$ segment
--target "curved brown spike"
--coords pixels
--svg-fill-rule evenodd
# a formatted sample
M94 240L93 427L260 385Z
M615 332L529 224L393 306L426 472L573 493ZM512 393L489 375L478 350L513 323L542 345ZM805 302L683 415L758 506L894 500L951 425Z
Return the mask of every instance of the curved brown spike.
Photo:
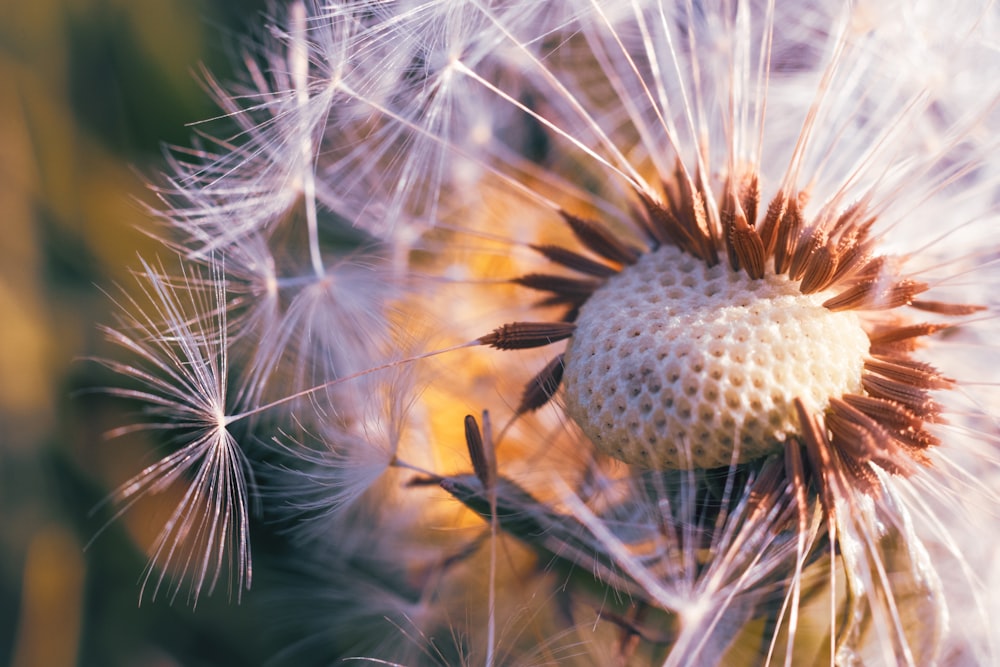
M949 324L925 323L911 325L880 327L868 335L872 346L887 346L907 341L924 336L930 335L953 326Z
M847 394L842 397L843 401L894 431L905 431L909 429L920 429L924 422L922 417L909 410L904 406L891 400L855 394Z
M878 217L873 215L857 225L853 232L855 237L859 243L867 243L872 229Z
M866 462L883 453L892 450L894 443L891 433L879 422L841 399L831 398L829 411L826 416L826 424L833 436L832 443L845 454L860 462Z
M870 231L877 217L872 216L862 222L853 224L846 227L840 227L840 220L830 232L831 238L836 240L836 246L838 254L846 254L848 250L856 248L869 249L877 243L869 238Z
M933 364L915 359L907 355L871 355L871 359L904 367L940 377L940 378L945 379L937 368ZM955 382L951 379L946 379L950 384Z
M471 415L466 415L464 420L465 438L474 472L485 490L490 488L491 477L489 461L484 444L483 438L476 419Z
M554 294L534 303L533 306L538 308L567 306L570 312L577 311L589 298L589 294L585 295Z
M911 384L894 380L867 371L862 373L862 387L869 395L891 401L901 405L926 421L935 422L941 410L937 403L931 399L927 390L915 387Z
M786 272L789 268L794 250L800 236L804 221L800 211L798 198L791 198L781 218L776 231L775 254L775 273L780 275Z
M857 202L844 211L829 231L829 236L835 243L838 253L843 253L850 249L866 243L870 230L876 219L872 217L861 223L856 222L857 218L856 212L863 203Z
M947 389L954 386L955 381L942 375L938 370L929 364L910 359L894 357L895 358L869 358L864 363L864 368L868 371L876 373L889 379L915 387L925 389Z
M763 244L766 258L773 255L777 238L777 231L779 224L785 213L787 206L788 198L785 193L779 191L771 201L768 206L767 211L763 220L756 228Z
M871 294L877 287L874 281L868 280L856 284L837 295L825 301L822 305L831 311L835 311L854 309L862 307L871 300Z
M794 505L797 512L799 531L804 532L807 525L807 478L802 458L802 445L794 438L785 443L784 458L784 468L786 483L790 488L795 501Z
M668 199L676 215L679 220L694 219L694 214L693 203L696 191L692 184L700 179L697 172L692 179L683 168L679 160L675 164L674 181L676 196Z
M918 300L914 300L909 305L914 308L925 311L944 315L957 316L961 316L973 314L987 309L986 306L971 304L955 304L936 301Z
M766 254L763 242L755 229L745 225L744 221L744 228L737 228L734 233L733 242L733 247L740 264L751 278L760 279L764 277L766 268Z
M730 265L733 270L740 270L740 263L733 246L736 227L736 218L743 214L735 194L733 182L727 178L719 204L719 215L722 234ZM746 222L744 217L744 227Z
M852 236L863 226L857 222L863 213L868 203L864 198L851 204L841 212L837 219L830 228L830 232L831 236L843 237Z
M893 401L871 396L845 395L842 400L887 429L897 450L886 455L880 454L873 457L872 461L884 469L894 474L908 475L913 473L916 465L931 465L931 459L923 452L929 448L940 444L940 440L924 428L924 419L904 406Z
M723 202L720 208L720 218L730 264L734 270L744 269L751 278L758 279L763 278L766 260L763 243L755 229L748 222L748 216L742 205L731 190L731 186L727 184L727 192L723 196Z
M609 230L600 223L577 217L560 209L560 214L570 227L576 237L585 247L604 258L622 265L632 265L643 255L641 251L624 243L613 235Z
M666 245L672 245L696 257L701 258L700 249L702 244L696 237L694 231L682 223L675 213L658 203L647 194L637 191L640 198L649 216L652 232L660 243Z
M851 279L858 282L869 280L874 281L879 279L886 274L885 269L889 259L883 255L879 256L870 256L867 261L856 266L851 275Z
M531 248L553 262L575 271L599 278L607 278L618 273L617 269L557 245L539 245L531 244Z
M515 322L502 325L490 333L476 339L480 344L487 345L500 350L507 350L526 349L545 346L563 340L572 336L576 328L575 324L568 322Z
M929 286L925 283L906 279L891 283L887 288L881 280L869 279L860 282L826 301L822 305L833 312L852 309L875 310L882 310L891 309L911 303L915 295L927 290Z
M849 457L844 457L839 461L841 468L846 474L850 476L852 486L859 491L864 494L877 498L881 497L881 486L874 470L869 466L867 461L862 461Z
M826 418L826 425L831 433L831 445L837 449L845 459L850 460L864 462L870 461L874 454L879 450L878 441L874 435L861 425L840 417L835 413L827 413Z
M690 188L686 187L688 182L688 176L682 161L679 157L675 159L672 178L665 178L661 179L664 196L664 200L670 208L670 211L677 220L683 219L689 196ZM681 188L682 183L685 187Z
M705 203L707 196L700 171L689 177L680 160L675 163L673 182L664 182L664 190L670 210L668 216L661 216L668 223L667 232L673 236L678 247L701 260L711 267L719 263L718 252L719 239L718 232L710 222ZM666 213L665 209L647 196L648 201Z
M930 465L930 460L925 456L919 456L924 450L941 445L940 439L932 434L924 428L910 430L902 431L894 435L898 441L906 448L909 455L925 465Z
M838 259L836 270L830 280L830 284L835 284L852 277L866 267L870 266L875 259L868 245L860 243L842 249L838 247L837 255Z
M745 214L745 218L752 227L756 224L758 210L760 199L760 194L757 174L753 173L741 180L739 193L741 206Z
M701 247L697 256L709 266L714 266L719 263L717 234L709 219L705 203L705 197L699 180L699 189L694 192L692 201L693 223L698 232L697 238L701 242Z
M749 523L753 523L757 517L773 512L774 508L781 502L780 497L784 492L786 479L792 479L790 470L794 470L794 466L789 462L797 455L801 462L801 444L793 439L785 444L785 455L783 465L773 459L766 461L755 479L752 480L747 493L747 502ZM793 448L799 450L796 454L791 452Z
M899 453L893 456L875 457L871 462L893 475L908 477L914 473L918 464L924 465L929 464L930 460L924 452L919 451L911 452L906 446L900 446Z
M551 360L542 371L529 381L523 392L521 402L515 413L520 415L537 410L551 400L555 394L561 382L564 371L564 354L560 354Z
M654 250L660 246L662 242L655 234L652 228L648 213L633 202L628 203L629 216L644 233L649 245L649 249Z
M811 294L823 290L830 285L837 267L837 257L830 249L828 245L823 245L817 249L807 262L800 287L800 291L804 294Z
M678 245L666 230L670 227L676 225L672 214L653 200L650 196L639 190L634 190L642 205L641 216L634 216L640 219L644 230L655 246L666 245Z
M801 436L813 474L813 480L816 485L825 517L830 518L835 517L836 509L832 479L835 483L836 471L829 441L823 429L821 429L815 418L806 409L801 399L795 397L794 404L802 432ZM791 445L796 446L793 439Z
M538 291L550 292L566 299L587 298L602 285L602 281L578 279L551 274L531 273L511 280L510 282Z
M818 250L826 245L826 240L823 234L819 230L814 230L808 234L802 234L797 243L789 266L789 278L793 280L800 280L805 273L809 262L812 257Z
M579 317L580 309L584 302L573 304L569 304L569 307L559 319L559 321L567 323L572 323Z

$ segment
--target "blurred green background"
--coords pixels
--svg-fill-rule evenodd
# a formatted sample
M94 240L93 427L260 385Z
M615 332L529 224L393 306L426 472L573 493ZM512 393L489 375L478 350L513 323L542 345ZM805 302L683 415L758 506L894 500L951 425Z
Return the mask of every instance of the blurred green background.
M156 499L103 529L114 511L101 502L113 488L154 460L151 444L138 437L109 440L105 432L130 420L114 400L88 390L112 382L89 357L114 354L102 340L97 324L111 322L112 303L102 291L127 282L138 253L154 256L157 248L137 230L145 223L140 201L150 199L142 182L162 165L162 143L188 144L191 123L217 114L198 79L203 64L224 81L231 78L241 36L260 24L265 2L228 0L0 0L0 425L0 664L24 667L147 665L254 665L274 654L255 630L267 619L254 617L253 604L231 605L224 589L191 610L182 598L139 602L139 583L145 562L142 547L156 532Z

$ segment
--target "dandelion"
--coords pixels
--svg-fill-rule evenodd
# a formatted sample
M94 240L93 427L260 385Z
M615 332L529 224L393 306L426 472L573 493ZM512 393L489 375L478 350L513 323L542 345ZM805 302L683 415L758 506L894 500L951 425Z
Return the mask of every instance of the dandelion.
M219 142L221 154L198 153L202 165L176 164L164 220L189 262L224 256L216 308L237 325L211 342L239 353L237 395L253 438L281 460L263 505L301 544L297 575L313 594L292 596L295 618L315 616L285 654L326 660L350 656L400 663L759 664L975 664L994 660L988 591L973 544L982 524L995 525L997 396L991 375L996 317L997 126L1000 97L983 84L1000 66L995 7L970 1L944 17L919 4L778 3L509 2L294 3L264 52L272 74L248 59L253 92L220 98L245 137ZM235 214L258 197L269 200L250 218ZM170 341L170 326L147 333Z
M195 604L203 588L214 589L224 565L230 570L230 592L238 596L251 582L249 531L249 497L252 480L251 466L229 429L227 337L225 311L220 305L221 284L210 291L207 301L194 284L194 277L185 273L180 287L145 262L143 296L153 306L146 308L130 297L131 311L124 311L118 328L106 328L107 337L133 355L134 361L105 361L111 369L139 383L137 387L112 390L116 395L146 404L146 420L118 430L117 435L140 429L165 430L183 444L176 451L148 467L120 487L116 495L129 507L145 492L163 492L190 475L186 490L154 543L150 565L143 579L143 590L152 583L154 599L168 572L191 580L191 599ZM215 328L202 328L204 314L213 312Z

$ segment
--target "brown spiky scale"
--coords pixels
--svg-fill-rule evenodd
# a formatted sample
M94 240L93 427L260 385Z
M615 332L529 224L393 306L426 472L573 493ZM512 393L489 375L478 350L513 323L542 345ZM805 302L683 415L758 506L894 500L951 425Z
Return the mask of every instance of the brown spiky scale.
M884 325L876 327L869 335L872 355L912 352L919 347L919 339L925 336L930 335L951 327L951 324L926 323L907 325Z
M553 303L563 303L586 299L601 285L601 281L578 279L551 274L531 273L514 279L510 282L538 291L549 292L559 299L549 299Z
M887 284L883 280L875 279L866 279L824 302L823 306L833 311L850 310L888 310L910 304L916 294L926 291L929 287L926 283L905 279Z
M839 214L835 223L830 226L830 237L841 238L841 242L850 242L849 238L858 234L867 235L867 231L870 227L870 223L874 223L874 218L871 218L868 226L858 222L865 213L868 202L865 200L860 200L851 204Z
M837 267L837 258L828 245L822 245L816 249L806 265L800 286L800 291L804 294L810 294L824 290L830 285Z
M909 429L896 434L897 440L906 447L908 454L918 462L924 465L930 465L930 459L923 452L923 451L941 444L941 440L922 427L921 429Z
M766 461L749 488L747 495L748 522L755 523L764 516L778 509L778 517L790 510L785 491L786 479L790 479L787 468L788 462L787 457L783 464L773 459ZM797 449L801 464L801 446L795 443L790 443L788 449ZM783 523L780 517L775 523Z
M932 365L910 359L894 357L892 358L872 358L865 362L865 369L876 373L887 378L916 388L929 389L944 389L951 388L954 384L954 380L944 377Z
M464 420L465 437L473 470L485 489L490 488L491 477L489 461L480 429L476 419L471 415L467 415Z
M853 243L837 250L837 266L829 283L838 284L847 280L857 278L859 274L870 274L877 275L877 269L884 260L874 257L868 245L863 243Z
M710 223L705 204L705 195L700 187L701 183L699 179L699 189L693 193L691 206L694 212L694 223L699 232L696 237L701 246L699 255L708 266L713 266L719 263L718 253L719 245L715 228Z
M649 240L649 249L656 249L665 244L678 244L666 234L664 226L655 216L660 215L671 215L661 207L650 196L637 189L635 193L640 204L633 204L633 218L644 232Z
M915 387L905 382L901 382L880 376L870 372L865 372L862 376L862 386L868 395L894 402L917 414L921 415L926 421L934 421L940 412L939 406L931 399L929 394L926 390Z
M794 404L802 431L801 436L811 471L811 480L817 490L825 515L829 517L835 516L835 499L836 472L829 443L814 416L810 414L800 399L796 398ZM789 449L799 446L793 439L786 447L786 457Z
M819 229L814 229L810 233L801 235L793 253L789 267L788 275L793 280L801 280L812 258L820 249L826 245L826 235Z
M837 463L842 474L847 477L847 484L865 494L878 498L881 494L881 487L877 476L869 463L850 457L837 456ZM896 473L890 461L884 461L881 467L888 467L890 472Z
M630 265L635 263L641 255L641 251L621 241L602 224L581 218L564 211L560 211L561 217L565 220L576 237L585 247L604 258L622 265Z
M618 273L617 269L557 245L530 245L531 248L551 261L574 271L599 278L606 278Z
M572 278L552 274L534 273L529 273L511 280L515 283L534 290L576 295L592 293L601 284L597 281Z
M943 315L954 316L960 316L969 315L986 310L985 306L970 304L955 304L936 301L918 300L914 300L909 305L914 308Z
M645 204L633 202L629 202L628 206L630 214L630 218L642 231L646 238L648 249L654 251L667 241L658 238L654 230L650 216ZM641 203L641 194L639 197Z
M575 330L576 326L569 322L515 322L506 324L477 339L480 344L487 345L502 350L528 349L543 346L569 338Z
M856 283L867 281L873 281L887 275L888 259L884 256L875 256L871 255L864 261L859 263L852 271L850 275L850 280ZM845 278L840 279L841 282L847 282Z
M771 201L768 206L767 211L763 220L757 227L757 230L765 250L765 256L770 257L774 255L777 238L777 230L780 222L784 216L789 201L787 195L780 191Z
M826 424L832 436L832 443L840 450L859 462L867 462L878 456L892 444L893 440L888 430L879 422L841 399L833 398L826 416Z
M745 215L745 219L752 225L756 222L760 196L757 173L753 173L741 180L740 187L740 202Z
M518 415L537 410L553 398L562 380L564 369L564 355L560 354L551 360L527 385L524 390L521 401L516 411Z
M924 418L896 402L871 396L848 394L841 398L846 403L886 426L898 432L910 430L917 430L921 428L924 422Z
M792 198L784 212L776 230L775 251L774 250L775 272L780 275L786 273L790 267L793 254L803 227L804 223L797 198Z
M822 423L807 412L800 400L796 399L796 409L803 427L803 436L813 476L812 481L816 485L825 514L832 519L835 513L834 497L843 493L843 486L848 485L859 492L876 497L880 496L881 486L878 476L872 468L873 464L893 474L906 474L911 468L910 463L885 448L893 442L880 424L841 402L838 407L828 411Z
M766 269L766 258L764 244L755 230L744 223L740 226L739 221L733 233L733 244L735 253L740 265L752 278L759 279L764 277Z
M720 219L729 257L730 264L734 270L744 269L754 280L764 278L766 267L766 258L764 245L757 232L747 221L753 219L747 212L743 202L738 200L735 192L728 192L723 199L723 205L720 209ZM756 195L751 194L748 203L756 209L756 202L752 198Z
M741 215L746 226L746 217L744 212L735 192L735 185L727 179L719 206L719 219L723 232L722 236L724 240L730 266L735 270L740 270L740 263L735 251L733 234L736 227L736 218Z
M700 259L704 259L700 254L701 239L696 238L697 230L685 225L676 217L674 212L663 206L646 193L638 192L640 200L644 206L649 220L652 233L659 243L663 245L673 245L690 254Z
M663 180L661 184L665 201L668 207L672 218L680 223L687 220L693 221L693 207L691 207L692 191L687 173L682 162L677 159L674 166L673 178Z

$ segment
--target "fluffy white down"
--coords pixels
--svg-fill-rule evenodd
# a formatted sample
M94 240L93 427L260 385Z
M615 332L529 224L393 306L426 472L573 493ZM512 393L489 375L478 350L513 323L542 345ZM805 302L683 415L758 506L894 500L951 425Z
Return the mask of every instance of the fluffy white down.
M829 311L820 305L830 294L802 295L795 284L782 275L755 280L722 264L710 267L672 247L662 247L616 275L584 304L565 363L565 400L568 413L603 452L625 461L661 469L727 466L735 460L742 462L768 454L799 429L792 400L800 397L810 410L820 412L828 406L830 398L859 390L862 367L870 343L855 313Z

